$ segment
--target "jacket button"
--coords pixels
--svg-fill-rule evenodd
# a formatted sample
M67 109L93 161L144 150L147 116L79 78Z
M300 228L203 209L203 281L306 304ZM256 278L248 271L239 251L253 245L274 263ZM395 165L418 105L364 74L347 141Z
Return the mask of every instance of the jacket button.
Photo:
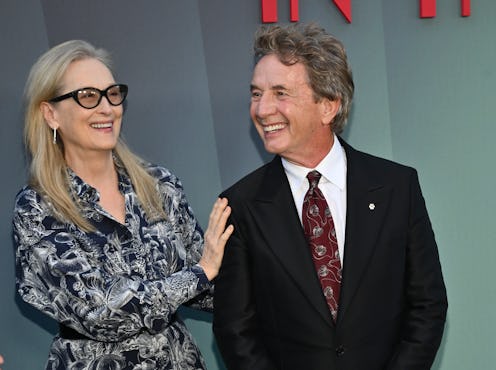
M345 352L345 349L343 345L339 345L336 349L336 355L339 357L343 356Z

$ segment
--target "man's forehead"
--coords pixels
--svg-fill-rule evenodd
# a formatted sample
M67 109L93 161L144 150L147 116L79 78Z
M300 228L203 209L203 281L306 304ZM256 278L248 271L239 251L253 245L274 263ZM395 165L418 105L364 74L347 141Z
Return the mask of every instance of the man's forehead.
M263 59L271 56L266 56L259 61L259 62L255 67L252 78L252 85L258 85L263 84L265 88L282 87L289 88L296 85L308 84L309 81L308 74L304 65L300 62L290 65L286 65L281 62L274 56L269 59Z

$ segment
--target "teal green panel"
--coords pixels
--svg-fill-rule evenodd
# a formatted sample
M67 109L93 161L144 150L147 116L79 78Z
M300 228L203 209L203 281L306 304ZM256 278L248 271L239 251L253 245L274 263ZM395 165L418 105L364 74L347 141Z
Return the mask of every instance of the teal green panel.
M467 18L460 17L459 1L438 2L437 17L433 19L419 19L414 12L414 6L406 7L395 0L384 1L384 20L392 135L393 159L412 165L418 169L424 193L438 241L450 304L445 335L435 368L445 370L492 369L496 360L495 322L493 315L496 304L496 290L492 272L496 254L495 247L496 231L493 213L496 203L492 193L496 187L495 154L494 138L496 134L495 117L495 76L496 46L494 39L496 32L496 3L492 0L472 1L472 16Z

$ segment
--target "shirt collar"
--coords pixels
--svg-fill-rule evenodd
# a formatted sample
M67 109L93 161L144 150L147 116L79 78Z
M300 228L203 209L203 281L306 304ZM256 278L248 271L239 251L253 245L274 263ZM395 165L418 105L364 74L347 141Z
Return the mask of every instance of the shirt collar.
M336 135L334 135L334 142L330 151L315 168L308 168L294 164L283 158L282 159L282 164L288 177L290 183L295 184L297 188L303 187L308 188L308 182L306 178L307 174L314 169L321 173L322 177L320 183L330 182L336 186L341 190L344 190L346 185L346 159L344 150Z
M99 202L99 193L95 188L88 184L75 173L71 168L67 167L67 174L71 188L77 198L92 202ZM125 170L120 163L121 162L116 162L116 168L118 176L119 190L124 194L128 193L132 191L132 185L130 179Z
M76 199L82 199L86 201L94 202L98 202L99 198L99 194L98 194L97 190L88 184L75 173L71 168L67 167L67 174L70 186Z

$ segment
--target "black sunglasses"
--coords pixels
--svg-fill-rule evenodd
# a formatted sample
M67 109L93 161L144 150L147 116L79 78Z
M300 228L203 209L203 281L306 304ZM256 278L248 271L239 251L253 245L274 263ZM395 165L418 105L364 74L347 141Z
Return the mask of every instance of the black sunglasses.
M123 103L126 98L128 91L128 86L124 84L115 84L108 87L104 90L96 89L98 88L88 87L82 88L51 99L50 102L58 102L72 97L82 108L91 109L99 105L103 96L105 96L110 104L114 106L117 106Z

